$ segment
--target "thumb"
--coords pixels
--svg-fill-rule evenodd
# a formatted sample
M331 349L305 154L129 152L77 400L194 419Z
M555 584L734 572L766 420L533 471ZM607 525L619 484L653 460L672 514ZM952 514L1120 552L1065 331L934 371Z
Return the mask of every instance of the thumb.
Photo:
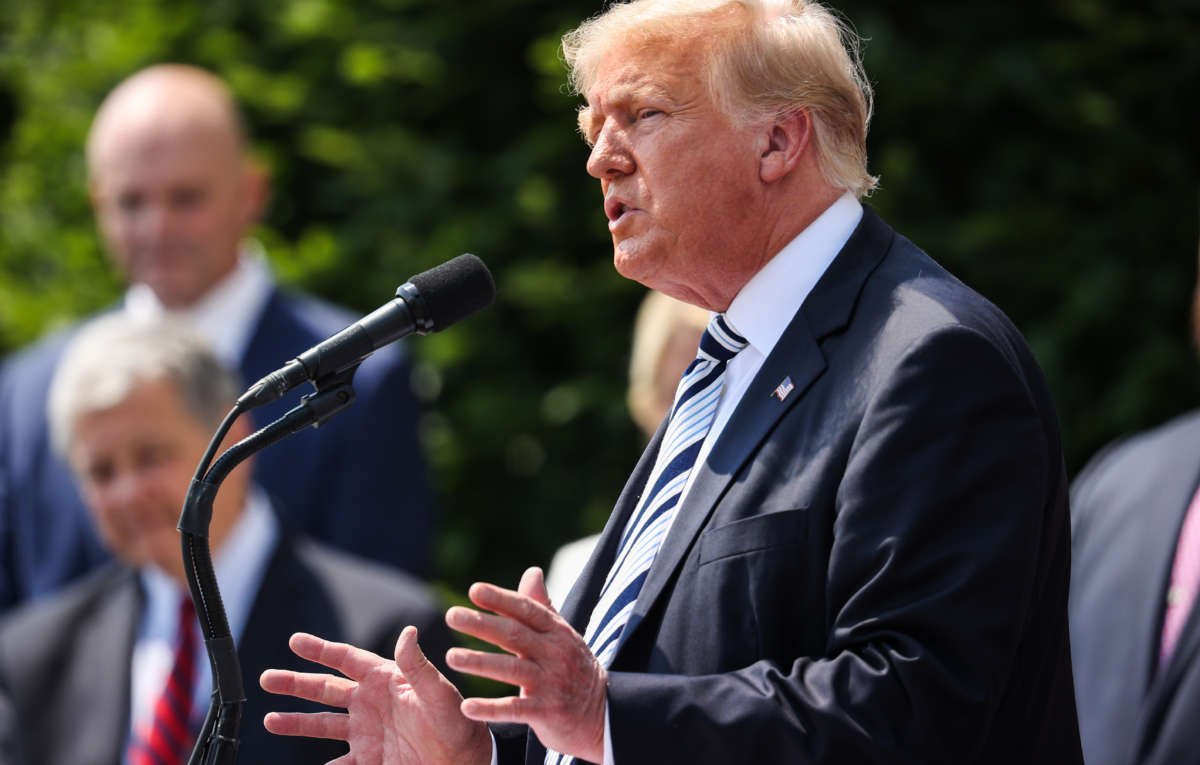
M418 632L416 627L410 625L403 629L397 641L394 656L397 666L405 678L414 689L419 691L421 686L427 684L440 674L424 655L418 644Z
M426 657L418 645L418 632L416 627L410 625L403 629L397 641L394 657L398 668L416 695L434 707L442 707L455 710L462 699L456 688Z
M535 566L526 569L521 578L517 592L553 609L545 584L543 572L540 567Z

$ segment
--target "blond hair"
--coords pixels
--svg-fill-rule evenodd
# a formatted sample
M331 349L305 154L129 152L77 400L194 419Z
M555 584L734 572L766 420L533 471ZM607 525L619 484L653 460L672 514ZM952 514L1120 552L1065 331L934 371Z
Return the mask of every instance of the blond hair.
M670 409L679 379L695 355L702 334L710 319L710 312L697 306L682 302L656 291L649 291L640 305L635 322L630 363L627 402L632 418L647 436L651 436Z
M736 124L778 120L802 108L810 115L819 167L828 183L862 198L875 188L879 180L867 172L866 137L872 110L872 90L862 67L860 37L841 19L819 3L804 0L637 0L616 4L563 36L562 49L574 92L585 95L595 81L603 56L619 45L652 45L682 39L696 42L712 100Z

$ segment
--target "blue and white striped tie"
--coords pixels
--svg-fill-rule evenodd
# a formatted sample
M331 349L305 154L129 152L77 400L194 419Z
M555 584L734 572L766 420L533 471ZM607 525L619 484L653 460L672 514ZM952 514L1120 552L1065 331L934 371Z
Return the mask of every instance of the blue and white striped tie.
M623 631L654 559L673 522L680 497L708 432L723 391L726 363L747 345L747 341L732 329L722 314L712 318L700 341L698 355L685 372L677 389L669 422L642 500L624 530L614 562L590 618L585 635L586 642L601 664L607 668L613 660ZM575 758L548 749L544 765L571 765Z

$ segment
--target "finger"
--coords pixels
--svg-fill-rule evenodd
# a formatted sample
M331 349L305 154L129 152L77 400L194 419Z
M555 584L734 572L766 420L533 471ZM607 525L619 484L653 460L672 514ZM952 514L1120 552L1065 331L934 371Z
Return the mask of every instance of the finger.
M447 662L451 668L457 671L484 677L502 682L527 688L535 683L539 672L537 666L531 661L506 654L485 652L453 647L447 654Z
M300 657L338 671L354 680L358 680L387 660L373 653L348 644L329 641L306 633L294 633L289 642L291 649Z
M418 643L418 631L414 626L407 626L401 633L397 641L394 657L396 664L414 692L420 697L425 697L435 704L455 704L460 698L457 691L438 669L431 664L421 650Z
M264 671L260 677L260 686L269 693L294 696L307 700L343 708L348 706L351 693L357 687L357 683L348 679L325 674L305 673L274 669Z
M485 583L474 583L468 593L470 600L481 608L512 618L539 632L545 632L557 626L556 615L553 609L523 594Z
M446 622L451 628L493 644L518 655L527 656L535 651L541 633L533 631L528 627L512 618L484 613L468 608L455 606L449 609L446 615Z
M271 712L264 717L264 726L269 732L279 735L308 737L348 741L350 728L350 719L348 714L327 712L317 713L287 713Z
M539 718L539 703L531 697L515 697L511 696L495 699L473 698L465 699L460 706L461 713L469 719L485 722L514 722L532 724Z
M518 593L522 594L549 608L553 608L544 580L544 575L541 568L536 566L526 569L521 578L518 588Z

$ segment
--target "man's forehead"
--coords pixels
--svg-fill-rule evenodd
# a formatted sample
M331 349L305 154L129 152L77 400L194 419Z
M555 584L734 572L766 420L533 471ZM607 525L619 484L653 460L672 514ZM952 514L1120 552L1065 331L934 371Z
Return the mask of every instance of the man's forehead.
M653 45L631 50L617 51L607 56L598 68L594 82L585 95L586 104L581 111L580 122L584 124L611 109L620 109L641 101L653 100L669 106L693 101L703 86L697 57L680 56L675 45Z
M90 172L93 180L102 183L149 171L168 176L212 176L233 171L240 156L237 145L228 134L216 126L199 123L161 123L137 127L107 140L92 153Z

